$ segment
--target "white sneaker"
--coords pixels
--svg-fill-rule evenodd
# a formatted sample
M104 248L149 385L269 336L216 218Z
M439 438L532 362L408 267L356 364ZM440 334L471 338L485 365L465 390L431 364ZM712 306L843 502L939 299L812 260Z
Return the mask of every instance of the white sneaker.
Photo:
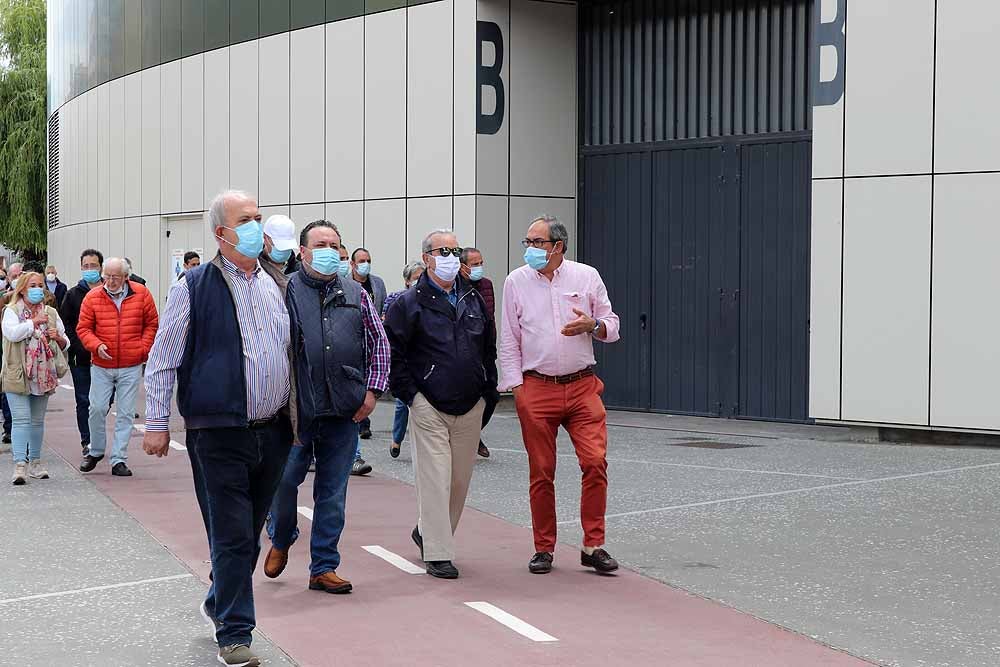
M16 463L12 479L12 485L24 485L27 481L27 464L22 461Z
M49 479L49 474L40 459L29 462L28 468L28 475L34 479Z

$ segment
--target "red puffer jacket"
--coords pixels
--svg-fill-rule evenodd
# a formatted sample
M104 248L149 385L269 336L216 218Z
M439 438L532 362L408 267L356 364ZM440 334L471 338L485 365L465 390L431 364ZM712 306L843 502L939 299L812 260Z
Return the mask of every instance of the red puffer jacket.
M104 288L94 289L87 293L82 302L77 328L77 332L83 346L92 354L92 364L105 368L125 368L139 365L146 362L158 328L158 316L153 297L146 287L130 281L126 284L128 292L119 310ZM107 345L111 360L103 359L96 353L101 344Z

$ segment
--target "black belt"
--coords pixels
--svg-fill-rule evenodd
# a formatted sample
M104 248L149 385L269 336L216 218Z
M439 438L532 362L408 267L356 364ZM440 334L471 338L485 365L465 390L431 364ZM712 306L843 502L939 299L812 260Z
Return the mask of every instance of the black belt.
M253 429L258 429L267 427L276 424L280 417L276 415L266 419L250 420L248 423L248 428Z
M594 368L587 368L570 374L558 376L553 376L545 375L533 370L524 371L523 375L559 385L565 385L594 375Z

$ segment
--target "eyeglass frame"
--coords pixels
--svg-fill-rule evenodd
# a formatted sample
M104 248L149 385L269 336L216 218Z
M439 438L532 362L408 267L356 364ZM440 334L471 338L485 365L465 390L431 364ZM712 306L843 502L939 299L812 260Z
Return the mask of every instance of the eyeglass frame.
M433 256L436 256L432 254L436 251L440 252L438 256L445 257L452 255L456 257L460 257L464 249L461 247L455 247L451 248L442 246L440 247L430 249L426 254Z
M559 242L562 240L557 240L536 238L534 239L525 238L520 241L523 248L533 247L540 249L546 243L550 243L554 244Z

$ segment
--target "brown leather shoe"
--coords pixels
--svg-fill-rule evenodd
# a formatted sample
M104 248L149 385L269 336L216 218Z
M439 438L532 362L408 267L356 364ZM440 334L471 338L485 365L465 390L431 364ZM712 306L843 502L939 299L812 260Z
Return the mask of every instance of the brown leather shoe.
M335 571L329 571L318 576L310 578L309 589L314 590L321 590L333 594L343 594L352 592L352 584L347 580L340 578Z
M265 575L269 578L276 578L282 573L286 566L288 561L288 550L281 550L272 546L269 550L265 559L264 570Z

